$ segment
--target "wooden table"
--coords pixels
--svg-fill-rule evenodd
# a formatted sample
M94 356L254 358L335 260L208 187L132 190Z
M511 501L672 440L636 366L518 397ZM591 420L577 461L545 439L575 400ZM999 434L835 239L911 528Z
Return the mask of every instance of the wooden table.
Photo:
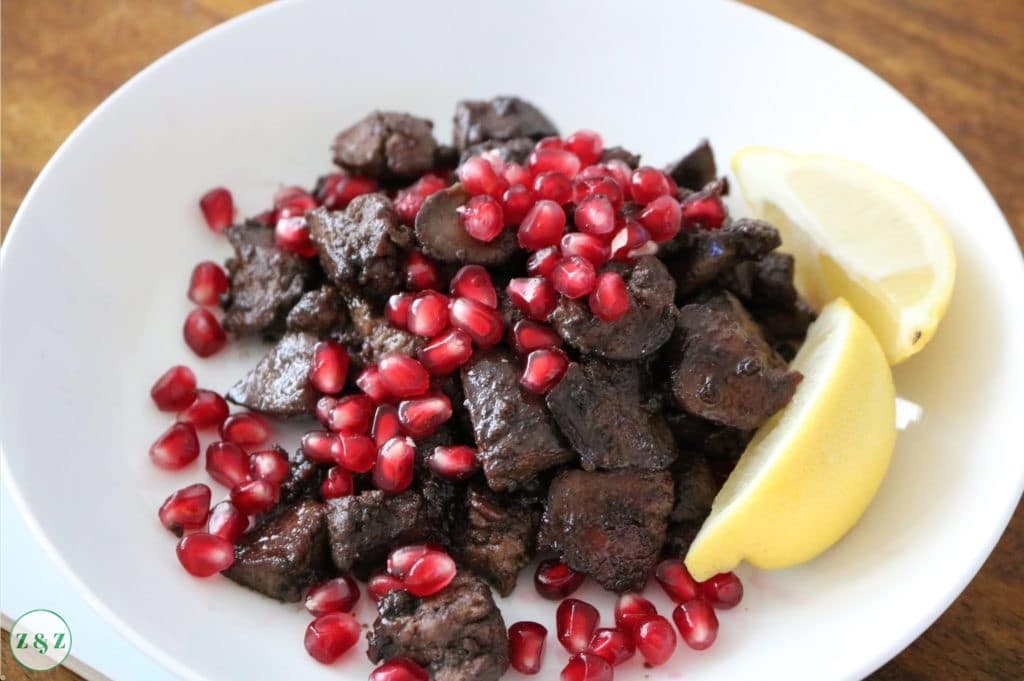
M1024 3L1014 0L959 2L947 0L747 0L751 4L812 32L852 55L901 90L949 136L979 172L1010 221L1019 243L1024 244ZM2 233L36 174L74 127L106 96L146 64L192 36L228 18L263 3L259 0L152 0L133 2L98 0L8 0L2 4ZM976 579L935 625L872 678L887 680L1019 680L1024 674L1024 515L1019 507L1010 527ZM3 668L8 679L29 679L8 657L5 634ZM53 678L78 678L64 670Z

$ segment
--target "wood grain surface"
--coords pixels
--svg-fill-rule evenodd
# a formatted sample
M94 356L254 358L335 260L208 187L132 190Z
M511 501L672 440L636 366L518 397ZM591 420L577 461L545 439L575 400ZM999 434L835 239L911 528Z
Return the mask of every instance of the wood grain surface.
M1020 244L1024 244L1024 3L1020 0L747 0L751 4L815 34L862 62L905 94L949 136L981 175L1007 216ZM195 34L263 2L256 0L5 0L2 4L2 154L0 158L2 181L2 235L34 177L75 126L118 86L150 62ZM927 632L871 678L885 681L974 680L1019 681L1024 675L1024 514L1020 507L997 548L965 592ZM10 660L4 635L2 670L7 680L75 679L70 672L28 675Z

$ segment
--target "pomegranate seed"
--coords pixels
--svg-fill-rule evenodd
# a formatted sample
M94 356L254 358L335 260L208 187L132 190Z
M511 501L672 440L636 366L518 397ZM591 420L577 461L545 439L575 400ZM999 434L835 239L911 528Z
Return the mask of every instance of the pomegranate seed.
M438 446L426 458L426 463L432 471L443 477L456 480L465 480L472 476L479 468L478 453L474 448L466 446Z
M200 209L209 228L217 232L221 232L233 223L234 215L233 197L228 189L221 187L217 187L204 194L199 201Z
M374 408L373 402L367 395L349 395L336 401L327 412L325 424L332 432L344 434L365 434L369 428Z
M671 558L663 561L656 566L655 578L669 597L677 603L694 599L698 597L698 585L686 568L682 560Z
M542 664L544 654L547 629L539 623L528 621L520 621L510 626L508 630L510 666L521 673L531 675L539 672Z
M515 278L510 281L507 287L507 292L513 304L529 318L539 321L546 321L557 305L558 301L557 293L551 283L546 279L538 277L530 278Z
M347 350L341 343L331 340L318 342L314 348L313 356L309 372L309 381L312 386L321 393L335 394L341 391L344 387L347 377L349 365L349 355Z
M602 164L602 168L605 173L611 176L620 187L622 191L624 200L630 198L631 190L631 179L633 171L631 167L623 161L618 159L613 159Z
M275 220L297 216L301 216L318 206L316 199L302 187L294 186L280 188L273 197L274 216Z
M225 441L218 441L210 443L206 450L206 461L205 466L208 473L215 481L226 487L231 488L251 479L250 474L249 456L240 446L234 443Z
M365 435L359 434L341 435L334 440L331 451L335 460L344 468L354 473L366 473L372 469L376 461L378 448L374 441Z
M578 589L585 579L585 575L570 568L567 564L555 559L548 559L539 563L534 576L534 584L537 591L542 597L551 600L560 600L570 595Z
M446 188L448 184L446 179L436 174L431 173L421 177L418 181L406 189L398 192L394 204L394 209L402 224L413 225L416 217L426 198Z
M642 250L647 243L651 242L649 234L644 227L635 221L627 219L611 240L610 247L612 259L618 262L630 262L641 254Z
M643 205L647 205L660 196L670 195L673 190L665 174L654 168L645 166L633 171L630 180L630 189L633 200Z
M604 145L602 137L598 133L588 130L580 130L568 137L565 142L565 148L575 154L579 159L583 166L589 166L599 161L604 150Z
M229 406L222 396L212 391L201 389L196 391L194 400L178 416L178 421L192 423L197 429L218 428L222 425L229 414Z
M247 515L254 515L268 510L278 502L279 496L279 486L263 480L250 480L233 487L230 492L230 500L239 510Z
M403 657L396 657L388 660L371 672L368 681L429 681L429 676L424 669L413 661Z
M579 298L588 294L593 290L596 282L595 266L591 262L577 255L570 255L561 259L555 266L550 277L551 285L561 294L571 299Z
M322 205L330 210L343 210L355 197L377 191L379 187L376 181L370 178L359 176L348 176L336 173L327 177L320 188L319 199Z
M399 404L398 409L399 420L404 431L413 438L423 438L433 434L440 426L451 418L452 408L449 398L441 392L430 396L404 401Z
M438 593L448 586L455 577L457 570L454 560L444 552L434 550L430 550L412 564L404 579L404 588L415 596L422 598Z
M599 621L599 612L591 605L578 599L568 598L561 602L556 611L556 628L558 640L571 655L585 650L592 638Z
M261 416L252 412L241 412L229 416L220 427L220 434L223 439L244 446L256 446L266 443L270 437L270 427L267 421Z
M524 249L534 251L549 246L557 245L565 229L566 223L566 214L558 203L548 200L540 200L533 205L521 222L517 235L519 245Z
M551 246L539 250L533 253L529 258L527 262L527 272L534 277L542 277L547 278L561 257L560 249L556 246Z
M229 501L225 500L214 506L210 513L207 525L207 531L211 534L218 536L233 544L237 542L247 530L249 525L249 518Z
M392 405L379 405L376 410L371 428L371 436L377 448L380 447L386 442L392 438L402 434L401 425L398 416L397 409Z
M407 328L410 332L420 336L430 338L442 332L448 325L448 298L442 294L432 290L428 290L420 293L414 298L410 306L407 324Z
M565 257L578 256L583 258L592 264L595 269L601 267L608 261L610 254L608 244L595 236L581 232L573 232L563 235L561 242L561 252Z
M635 653L635 646L632 635L616 628L599 628L595 632L586 652L591 653L603 658L613 666L617 666L633 657Z
M168 529L180 536L185 529L195 529L202 526L206 521L209 511L211 491L206 484L196 483L178 490L168 496L159 509L158 514L161 523Z
M312 462L323 464L327 464L334 463L334 450L335 444L338 438L335 434L325 431L309 431L303 435L300 441L300 449L303 455Z
M606 322L614 322L624 316L629 310L631 306L631 300L625 283L620 274L613 272L603 272L597 276L596 284L589 297L589 306L594 316Z
M647 618L635 628L634 637L636 647L648 666L659 666L670 658L676 647L676 637L673 629L668 620L658 614Z
M358 622L351 614L344 612L333 612L319 617L307 626L304 641L305 647L310 656L323 664L330 664L336 661L341 655L354 646L361 636L361 630Z
M229 283L227 276L219 265L210 261L203 261L196 265L191 276L187 295L190 300L199 305L213 306L219 304L220 296L228 291Z
M560 172L545 172L537 175L532 185L534 196L539 200L550 200L562 205L571 203L573 195L573 186L569 178Z
M386 563L387 572L396 579L403 580L414 563L432 550L444 552L443 548L436 544L425 543L423 544L412 544L397 548L389 554Z
M186 344L200 357L209 357L223 348L227 340L226 334L217 318L208 309L198 308L190 312L186 318L183 329L183 334Z
M684 199L681 205L681 216L683 226L690 231L700 228L713 230L723 227L727 213L725 206L717 193L701 191L691 195Z
M603 657L587 652L581 652L572 656L567 664L563 669L560 676L560 681L613 681L613 671L611 666Z
M699 592L701 597L707 601L714 607L720 609L730 609L739 604L743 596L743 586L736 574L730 573L720 573L699 584Z
M365 368L357 377L355 383L374 403L380 403L388 400L391 396L382 381L378 367L374 365Z
M604 236L609 235L615 231L615 209L610 201L605 196L593 195L585 198L576 206L574 213L574 223L579 231L596 236Z
M529 171L519 163L513 162L507 162L503 174L505 180L509 183L510 187L517 185L521 185L525 189L526 186L530 184L532 178Z
M563 149L549 148L536 148L530 155L528 161L528 168L535 177L544 172L558 172L564 175L570 180L576 176L582 166L580 160L574 153Z
M404 587L401 580L385 573L379 573L372 576L367 582L367 586L368 592L376 603L392 591L402 591Z
M502 233L505 223L501 205L496 199L486 195L472 197L464 206L459 208L461 225L468 235L481 242L490 242L497 238Z
M673 610L672 617L685 643L691 648L697 650L704 650L711 646L716 639L719 626L717 617L711 604L700 598L682 602Z
M682 212L679 202L672 196L664 195L656 198L648 204L638 216L638 220L649 233L652 239L657 243L664 243L672 240L679 232L682 222Z
M306 218L302 215L288 217L282 217L278 219L274 230L275 242L280 249L294 253L304 258L311 258L318 254L310 236L310 232Z
M199 440L194 426L190 423L178 422L169 427L152 445L149 450L149 455L154 464L165 469L180 469L198 457L199 453Z
M453 326L467 333L476 345L480 347L489 347L499 342L504 334L504 320L499 312L472 299L459 297L453 300L449 306L449 319Z
M519 225L524 219L536 200L531 191L523 184L513 184L502 196L501 204L506 226L512 226ZM529 181L528 174L525 180Z
M457 172L458 177L464 188L471 196L486 195L499 200L508 186L508 182L496 172L492 165L485 159L480 156L475 156L466 160L460 167Z
M408 488L412 483L415 454L415 443L409 437L393 437L380 448L373 470L373 482L378 489L388 493L396 494Z
M322 396L318 401L315 408L315 414L316 418L322 425L326 426L331 416L331 412L338 403L339 400L330 396Z
M290 465L284 453L275 449L257 451L249 457L249 474L252 479L264 480L273 484L280 485L290 477Z
M466 265L459 269L451 280L450 291L453 297L460 297L469 298L494 309L498 307L497 295L490 275L485 268L478 265Z
M176 551L179 561L188 573L197 577L206 577L211 576L229 568L234 563L234 548L231 543L219 536L201 532L188 535L182 538L177 545Z
M513 328L513 343L516 351L520 353L525 354L537 349L551 347L560 347L562 343L561 337L549 327L523 318L517 322Z
M417 360L397 352L392 351L385 354L381 359L378 366L381 381L388 393L396 397L405 398L422 395L430 388L430 379L429 374Z
M609 202L614 210L620 209L624 202L624 195L622 187L618 181L608 173L607 169L597 166L593 166L586 169L573 181L573 201L579 205L589 197L603 197Z
M394 328L407 329L409 310L414 296L408 293L400 293L390 296L385 307L385 318Z
M272 227L274 224L273 210L266 210L248 219L259 224L264 227Z
M324 500L353 495L355 488L352 473L338 465L330 467L321 486L321 495Z
M448 330L425 345L417 353L417 358L432 376L443 376L448 375L468 361L472 356L472 338L465 332L460 329L455 328Z
M349 576L344 575L323 582L310 588L306 595L304 603L306 608L315 618L334 612L350 612L358 601L360 596L359 588L355 580Z
M160 411L179 411L189 406L195 400L197 383L194 373L187 367L180 365L176 365L167 370L154 384L150 391L150 396Z
M560 150L565 149L565 144L558 136L549 136L543 138L536 143L535 149L555 149Z
M405 264L406 284L407 288L414 291L439 288L440 284L440 275L436 263L417 251L411 251L406 258Z
M632 632L639 623L651 616L657 614L655 606L647 599L636 593L622 593L616 602L614 611L615 615L616 626L623 631Z
M568 358L560 348L541 348L528 353L525 366L519 382L525 389L537 394L545 394L559 382L564 375L568 367Z

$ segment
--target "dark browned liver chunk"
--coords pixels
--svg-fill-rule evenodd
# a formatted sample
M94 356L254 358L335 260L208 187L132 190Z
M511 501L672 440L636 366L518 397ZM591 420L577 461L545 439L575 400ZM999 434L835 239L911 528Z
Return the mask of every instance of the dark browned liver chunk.
M749 260L755 260L778 247L782 243L777 230L765 221L742 218L719 230L700 230L696 232L681 232L674 246L680 248L679 253L667 264L677 283L677 295L680 300L685 300L708 285L740 263Z
M309 383L308 376L314 348L318 340L317 336L303 332L288 332L253 368L227 392L227 399L241 406L279 418L293 417L313 412L319 395Z
M704 521L710 512L712 503L720 487L706 459L701 454L690 454L680 458L671 470L675 480L674 505L670 514L664 554L681 557L685 554Z
M289 331L303 331L319 335L346 324L347 320L347 312L337 290L333 286L325 285L318 289L306 292L293 307L288 314L286 320L286 326Z
M433 124L428 120L404 113L375 111L337 135L333 146L334 160L341 167L355 174L381 179L416 177L433 167L437 144L432 135Z
M520 137L525 137L538 140L544 137L559 135L556 127L541 111L527 101L511 96L499 96L489 100L464 100L457 103L453 123L453 144L461 151L472 145L489 140L508 140Z
M458 560L489 581L502 596L508 596L514 589L519 571L531 561L535 553L536 536L540 520L539 509L512 499L502 498L484 489L470 488L466 495L464 507L453 537L453 553Z
M680 187L695 191L699 191L706 185L716 179L717 171L712 149L707 139L700 142L696 147L685 156L666 167L665 171L676 183Z
M302 500L319 498L326 468L307 459L298 448L290 457L279 445L274 448L288 456L290 467L289 477L281 484L280 493L280 504L287 505Z
M351 323L337 337L350 348L353 371L370 364L376 364L385 353L394 351L411 356L415 356L416 351L425 344L426 340L401 329L395 328L381 315L376 312L371 304L361 294L354 292L346 292L348 315Z
M469 158L476 155L487 153L488 157L496 156L505 162L514 162L526 166L529 156L535 148L535 141L527 137L519 137L514 139L504 140L490 140L469 146L462 152L459 162L464 162Z
M462 226L458 209L469 200L469 195L457 183L448 189L435 193L425 201L415 220L415 234L424 253L444 263L467 263L493 266L505 263L518 251L515 230L507 229L492 242L483 242L471 237Z

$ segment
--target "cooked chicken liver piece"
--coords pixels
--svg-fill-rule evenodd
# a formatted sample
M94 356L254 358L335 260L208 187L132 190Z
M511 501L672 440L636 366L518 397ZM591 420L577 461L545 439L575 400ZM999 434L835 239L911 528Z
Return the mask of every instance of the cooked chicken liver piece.
M274 445L276 449L288 458L290 468L289 477L280 485L280 505L288 505L301 500L319 498L322 483L325 476L325 467L308 460L299 448L290 456L279 446Z
M676 297L682 302L743 261L758 259L779 246L781 241L777 230L765 221L741 218L719 230L699 230L695 232L681 232L678 244L681 250L668 264L677 284Z
M665 172L674 180L679 187L694 191L698 191L717 178L717 170L712 149L708 140L704 139L691 151L680 159L670 164L665 168Z
M288 418L314 412L319 393L309 384L308 377L315 345L319 341L316 335L303 332L289 332L283 336L271 350L240 380L226 394L227 399L236 404L278 418Z
M325 285L317 289L306 292L292 308L286 319L286 326L288 331L303 331L318 335L324 334L347 323L347 312L336 288L330 285Z
M518 137L507 140L490 140L469 146L462 153L459 160L460 164L465 162L469 158L480 154L487 153L488 157L496 156L506 163L513 162L526 166L530 155L535 147L535 141L528 137Z
M444 263L465 263L492 266L508 262L518 251L515 230L506 229L492 242L480 241L470 236L462 226L458 209L471 198L458 182L451 187L436 193L426 199L415 220L415 234L425 254Z
M558 552L566 563L575 570L586 573L605 588L617 592L642 589L655 566L665 540L668 517L673 505L673 482L670 472L643 472L629 471L593 472L566 470L559 474L551 484L548 503L538 537L538 549Z
M416 351L426 343L425 339L393 326L380 314L375 310L373 305L358 292L349 289L341 291L347 302L350 324L339 331L335 336L349 347L352 371L357 371L370 364L377 364L384 354L392 351L415 357Z
M414 178L434 167L437 144L432 133L433 125L431 121L405 113L374 111L358 122L337 135L332 148L335 163L351 173L379 179L404 178Z
M753 431L734 428L715 423L686 412L676 411L678 407L674 403L674 396L668 395L674 404L664 412L664 416L673 434L678 447L682 452L694 452L712 459L719 459L733 462L738 459L753 435Z
M558 136L558 130L550 120L536 107L525 100L512 96L499 96L486 101L482 100L464 100L457 103L453 123L453 144L461 151L472 145L491 140L508 140L520 137L525 137L536 140L549 136Z
M769 340L785 340L802 341L806 334L807 328L816 316L812 308L800 298L794 284L795 263L792 255L772 251L755 261L743 262L719 278L719 283L739 297L762 328Z

